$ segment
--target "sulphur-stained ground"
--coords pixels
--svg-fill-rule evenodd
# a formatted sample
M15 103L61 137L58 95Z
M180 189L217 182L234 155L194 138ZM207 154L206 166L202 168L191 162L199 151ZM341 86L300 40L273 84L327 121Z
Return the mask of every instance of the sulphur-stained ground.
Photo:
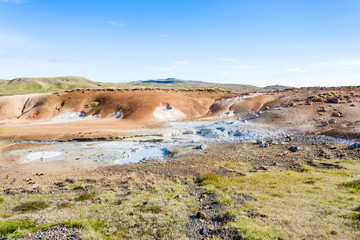
M360 233L360 106L359 87L340 87L336 88L306 88L248 94L217 90L183 90L145 89L77 90L58 93L0 97L0 239L278 239L360 239Z
M183 154L170 161L155 160L145 163L137 163L118 166L111 166L85 170L81 169L68 172L56 172L44 174L39 171L30 176L17 176L15 183L11 177L2 183L0 210L0 235L7 238L23 237L27 239L67 239L62 237L67 236L73 239L355 239L360 237L359 220L360 176L359 148L348 150L348 144L325 142L304 142L291 141L262 148L256 143L213 144L195 154ZM289 151L290 146L298 147L295 152Z

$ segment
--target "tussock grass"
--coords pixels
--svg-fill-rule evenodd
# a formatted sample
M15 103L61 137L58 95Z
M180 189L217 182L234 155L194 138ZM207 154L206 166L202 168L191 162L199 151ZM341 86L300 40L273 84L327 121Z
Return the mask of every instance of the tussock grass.
M220 196L218 200L221 204L227 196L236 196L236 193L249 194L259 201L247 201L245 205L234 206L233 212L236 216L236 220L227 225L237 228L247 239L276 239L280 237L284 239L302 239L310 237L316 239L351 239L354 234L355 229L359 229L359 214L353 212L355 202L360 201L360 180L344 181L350 176L360 172L360 164L343 162L344 166L353 166L346 169L326 170L305 166L298 172L273 170L265 172L248 172L246 176L232 177L223 177L213 173L200 174L199 184L204 187L210 192L215 192ZM356 190L350 192L346 188ZM236 168L235 163L231 167ZM332 235L337 232L336 236Z
M341 184L343 186L348 188L352 188L358 190L360 190L360 178L357 178L351 181L348 181Z
M13 209L13 211L18 212L22 212L37 211L48 208L49 206L49 204L43 201L33 201L29 202L23 203L17 206Z
M21 220L17 221L0 221L0 236L7 236L16 232L17 231L30 229L34 227L35 225L35 223L31 221L27 220Z
M74 201L78 202L79 201L83 201L93 199L96 195L96 193L94 192L86 192L80 195L75 197L74 200Z

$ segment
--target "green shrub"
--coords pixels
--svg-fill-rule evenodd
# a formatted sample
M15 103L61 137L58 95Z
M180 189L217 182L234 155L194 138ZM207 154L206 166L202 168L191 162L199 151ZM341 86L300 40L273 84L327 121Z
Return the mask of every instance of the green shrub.
M97 231L101 230L104 226L104 222L99 220L93 220L95 221L91 221L90 224L91 228L95 231Z
M215 184L219 182L220 181L220 177L215 173L208 173L206 174L201 174L199 178L199 183L202 185L211 184L209 183L214 184Z
M44 209L50 206L49 205L49 204L43 201L31 201L33 202L29 202L23 203L17 206L12 210L16 211L25 212L32 211L36 211Z
M60 209L68 208L72 207L72 204L68 202L63 202L59 204L56 206Z
M342 186L351 188L355 189L360 190L360 179L358 178L356 179L355 179L351 181L345 182L341 184Z
M236 214L231 210L227 210L226 212L222 213L220 213L219 218L220 221L223 222L231 222L235 221L236 217Z
M85 108L91 108L95 107L99 105L99 102L92 102L90 103L86 105L85 104Z
M34 227L35 225L36 224L28 220L21 220L19 221L0 221L0 236L6 236L15 232L18 230L30 229Z
M5 200L3 197L0 197L0 203L3 203Z
M87 192L85 193L84 193L74 198L74 201L83 201L87 200L92 199L95 197L95 192Z

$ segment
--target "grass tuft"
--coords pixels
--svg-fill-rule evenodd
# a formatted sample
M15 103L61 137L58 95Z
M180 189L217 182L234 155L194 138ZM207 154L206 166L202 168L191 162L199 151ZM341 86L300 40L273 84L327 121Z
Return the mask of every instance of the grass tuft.
M31 229L31 227L32 229L35 225L36 224L28 220L20 220L18 221L0 221L0 236L7 236L19 230Z
M63 202L59 204L56 206L60 209L63 209L72 207L73 205L71 203L67 202Z
M95 107L99 105L99 102L92 102L90 103L86 105L85 104L85 108L91 108Z
M221 179L222 178L215 173L207 173L205 174L201 174L199 177L199 181L200 185L217 185L217 183L219 183Z
M23 203L17 206L13 209L13 211L18 212L28 212L41 210L46 208L49 207L49 204L43 201L31 201L33 202L29 202Z
M355 189L358 190L360 190L360 178L356 178L358 179L355 179L351 181L345 182L341 184L342 186Z
M74 201L83 201L93 199L95 196L95 192L88 192L84 193L74 198Z

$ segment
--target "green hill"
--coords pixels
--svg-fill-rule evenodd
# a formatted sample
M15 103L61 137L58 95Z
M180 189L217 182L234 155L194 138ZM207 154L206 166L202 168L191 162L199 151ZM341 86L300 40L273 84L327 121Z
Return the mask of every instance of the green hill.
M172 82L166 81L156 81L152 80L146 81L140 81L124 83L118 83L96 82L82 77L72 76L68 76L66 77L42 78L18 78L11 80L0 80L0 95L26 94L33 93L41 93L58 92L75 89L102 88L153 88L176 89L205 89L214 88L240 92L248 92L268 90L288 88L287 87L276 85L264 88L257 87L257 86L241 84L225 84L211 83L196 81L177 80Z

